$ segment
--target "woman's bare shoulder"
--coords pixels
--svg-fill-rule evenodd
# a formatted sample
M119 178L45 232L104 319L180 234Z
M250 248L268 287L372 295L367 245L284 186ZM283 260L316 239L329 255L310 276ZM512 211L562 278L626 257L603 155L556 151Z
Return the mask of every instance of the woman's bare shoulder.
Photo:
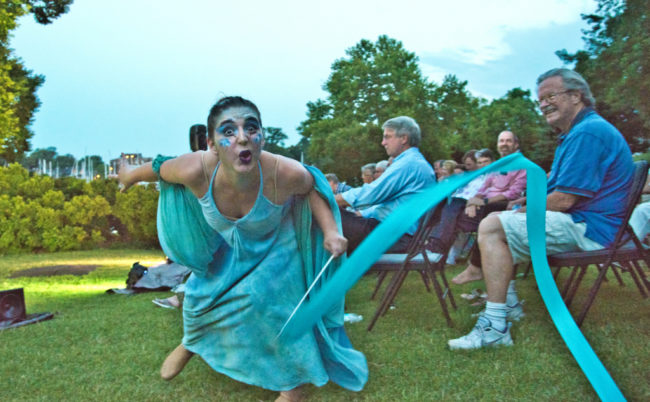
M210 152L194 152L181 155L173 159L166 161L161 167L161 174L166 181L183 184L189 187L194 187L201 184L205 181L206 173L209 175L215 167L218 160L214 154ZM208 172L204 173L204 165Z
M262 157L263 163L266 162L267 166L271 167L271 171L275 170L277 165L277 182L278 187L284 188L288 189L291 193L303 194L308 192L311 188L313 184L313 179L311 175L301 163L293 159L279 155L266 152L263 152Z

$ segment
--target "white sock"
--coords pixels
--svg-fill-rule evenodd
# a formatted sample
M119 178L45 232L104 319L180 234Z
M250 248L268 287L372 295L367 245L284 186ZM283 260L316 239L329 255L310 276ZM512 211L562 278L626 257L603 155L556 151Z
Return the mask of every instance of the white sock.
M515 288L515 280L511 280L508 287L506 301L506 305L511 307L516 305L519 302Z
M492 325L492 327L501 332L503 332L506 328L506 318L507 312L506 308L506 303L496 303L487 301L485 311L484 313L485 317L489 319Z

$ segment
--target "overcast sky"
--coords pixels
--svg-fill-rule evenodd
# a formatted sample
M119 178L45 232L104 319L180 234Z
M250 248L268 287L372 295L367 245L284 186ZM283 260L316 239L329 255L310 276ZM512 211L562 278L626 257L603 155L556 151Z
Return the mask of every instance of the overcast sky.
M29 69L47 78L37 94L43 102L33 125L32 149L55 146L59 154L99 155L106 161L124 152L175 155L189 151L188 130L192 124L205 123L210 106L221 96L238 94L253 100L260 108L265 125L282 128L289 136L288 145L298 141L297 127L306 116L306 103L328 95L321 89L330 74L332 63L363 38L374 42L382 33L402 42L406 49L418 55L422 72L432 81L439 83L447 73L466 81L473 95L496 99L515 87L533 90L537 75L562 64L553 52L565 48L571 52L583 47L580 14L594 11L595 0L551 0L543 1L482 0L428 1L392 0L315 2L306 0L227 2L204 0L169 1L163 0L75 0L69 12L47 26L36 24L31 15L22 18L10 44Z

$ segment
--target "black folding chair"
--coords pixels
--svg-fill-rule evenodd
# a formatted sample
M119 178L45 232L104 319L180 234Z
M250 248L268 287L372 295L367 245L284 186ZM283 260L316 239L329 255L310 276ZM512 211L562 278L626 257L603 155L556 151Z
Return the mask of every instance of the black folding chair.
M640 292L643 298L647 298L650 291L650 283L638 261L644 261L647 267L650 267L650 251L638 239L628 222L634 208L638 202L648 174L648 162L639 160L635 165L633 184L628 195L623 223L616 234L614 242L609 248L593 251L566 252L548 256L549 265L556 268L554 275L556 279L562 266L572 268L571 272L561 292L567 307L569 307L587 271L588 266L592 265L596 266L599 272L579 315L575 322L580 326L593 302L610 267L621 286L623 282L618 271L629 273Z
M379 317L385 314L393 302L409 271L418 271L422 278L428 291L430 291L430 282L439 301L444 315L449 326L453 325L446 302L447 295L452 305L456 310L456 304L444 273L444 255L434 253L426 249L426 243L432 229L432 217L434 210L433 208L424 215L419 224L418 228L411 241L406 252L397 254L385 254L373 265L372 270L379 272L380 277L373 293L373 297L378 292L382 282L389 272L395 272L385 290L379 306L368 327L368 331L372 330ZM444 287L444 291L438 279L436 273L440 276Z

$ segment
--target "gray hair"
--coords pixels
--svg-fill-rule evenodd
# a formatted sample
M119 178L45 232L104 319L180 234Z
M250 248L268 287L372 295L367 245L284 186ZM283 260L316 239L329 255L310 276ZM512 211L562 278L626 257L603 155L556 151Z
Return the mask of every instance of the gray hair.
M324 175L328 181L331 181L337 184L340 182L336 174L332 173L328 173Z
M572 70L564 68L556 68L548 71L539 76L537 80L537 86L547 79L557 76L561 77L565 90L578 91L581 95L581 100L585 106L595 106L595 100L592 94L589 86L585 79L578 73Z
M369 169L374 176L376 165L375 163L369 163L367 164L362 166L361 169L361 171L362 175L364 171L368 170Z
M406 116L399 116L388 120L383 124L382 128L395 130L397 136L402 137L407 136L409 145L413 147L418 147L421 140L421 133L419 125L413 118Z
M388 167L389 164L387 160L383 160L376 163L376 169L380 169L380 168L384 170Z

